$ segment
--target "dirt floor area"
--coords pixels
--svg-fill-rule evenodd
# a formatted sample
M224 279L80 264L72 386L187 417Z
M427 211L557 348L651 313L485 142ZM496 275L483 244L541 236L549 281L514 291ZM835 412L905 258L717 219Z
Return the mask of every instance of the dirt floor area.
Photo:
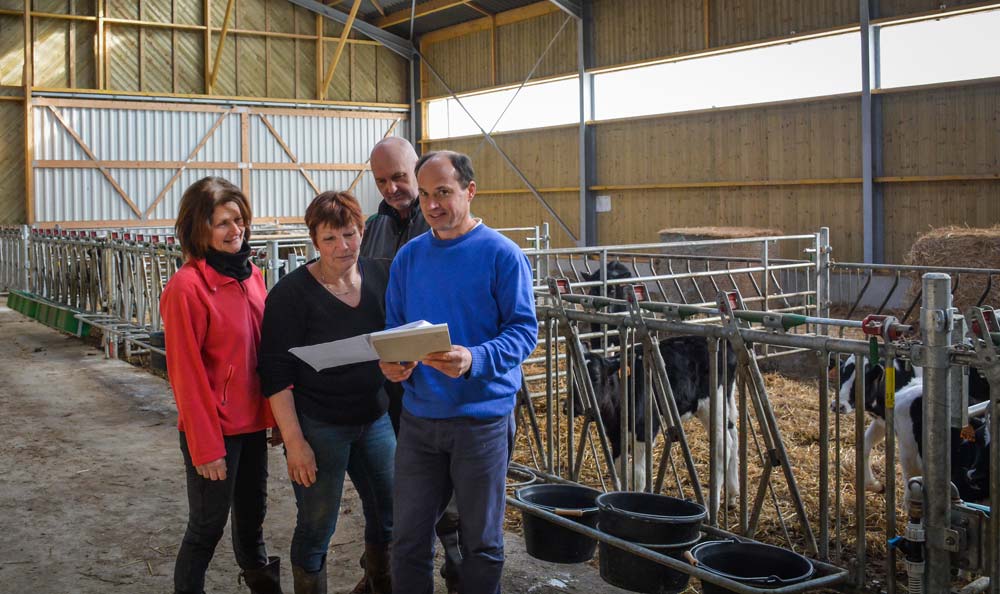
M171 592L173 563L187 513L174 403L167 382L125 362L105 359L102 352L76 338L63 335L6 308L0 298L0 494L0 594L155 594ZM603 584L592 565L558 566L537 561L525 555L522 538L512 533L508 537L504 592L542 594L560 592L614 593L622 591ZM361 507L354 490L348 486L336 535L331 544L328 562L331 593L349 592L360 575L357 559L362 547ZM287 558L294 518L294 501L280 449L270 450L269 510L265 529L271 553ZM221 543L209 571L206 591L213 593L247 592L237 581L237 571L227 536ZM282 567L286 592L291 592L290 569Z

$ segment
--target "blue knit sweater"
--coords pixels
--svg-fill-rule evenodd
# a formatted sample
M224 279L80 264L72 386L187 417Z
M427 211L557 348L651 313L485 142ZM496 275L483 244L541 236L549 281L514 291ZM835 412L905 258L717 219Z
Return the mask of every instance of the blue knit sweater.
M428 366L418 365L405 384L404 406L411 414L426 418L472 417L485 418L507 415L514 409L516 392L521 386L521 364L536 347L537 330L530 265L526 257L514 243L483 223L454 240L439 240L430 231L408 242L398 253L392 264L386 299L386 327L390 328L422 319L432 323L448 323L452 344L466 346L472 354L471 368L465 377L453 379Z

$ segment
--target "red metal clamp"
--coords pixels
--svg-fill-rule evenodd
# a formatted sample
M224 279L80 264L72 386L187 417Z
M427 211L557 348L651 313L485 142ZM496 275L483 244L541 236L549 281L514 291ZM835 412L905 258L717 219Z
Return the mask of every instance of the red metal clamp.
M880 337L889 342L900 340L904 335L903 330L898 323L897 319L893 316L871 314L865 317L862 323L862 330L865 335L871 337Z

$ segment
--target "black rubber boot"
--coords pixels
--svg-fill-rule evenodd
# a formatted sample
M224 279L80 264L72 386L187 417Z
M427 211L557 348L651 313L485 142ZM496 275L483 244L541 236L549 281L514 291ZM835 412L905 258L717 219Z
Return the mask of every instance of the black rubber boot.
M242 570L240 576L249 588L252 594L283 594L280 583L280 557L268 557L268 563L260 568L252 569Z
M327 575L324 561L320 569L316 572L306 572L303 568L293 565L294 591L295 594L327 594Z
M439 539L442 544L444 550L445 562L441 567L440 572L446 583L448 594L458 594L459 590L459 585L460 567L462 560L459 532L456 531L444 534L438 534Z
M350 594L370 594L368 583L367 558L364 552L359 560L359 564L365 571L363 575Z

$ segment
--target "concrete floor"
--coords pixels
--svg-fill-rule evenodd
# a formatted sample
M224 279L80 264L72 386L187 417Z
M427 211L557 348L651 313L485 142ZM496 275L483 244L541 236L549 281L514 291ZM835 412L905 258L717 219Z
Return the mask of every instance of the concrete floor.
M167 382L125 362L104 359L103 352L13 312L0 300L0 462L0 593L34 594L165 593L172 591L172 566L187 514L174 404ZM521 536L508 534L504 592L513 593L585 592L594 594L623 592L604 583L590 565L560 566L534 560L525 554ZM328 567L331 593L348 592L362 573L356 562L362 548L361 507L356 493L348 483L337 532L330 545ZM295 514L294 501L280 449L270 450L269 510L265 527L270 553L287 558ZM237 571L227 536L219 546L208 576L208 593L247 592L237 581ZM282 570L287 593L292 591L288 566ZM445 592L440 582L436 592Z

